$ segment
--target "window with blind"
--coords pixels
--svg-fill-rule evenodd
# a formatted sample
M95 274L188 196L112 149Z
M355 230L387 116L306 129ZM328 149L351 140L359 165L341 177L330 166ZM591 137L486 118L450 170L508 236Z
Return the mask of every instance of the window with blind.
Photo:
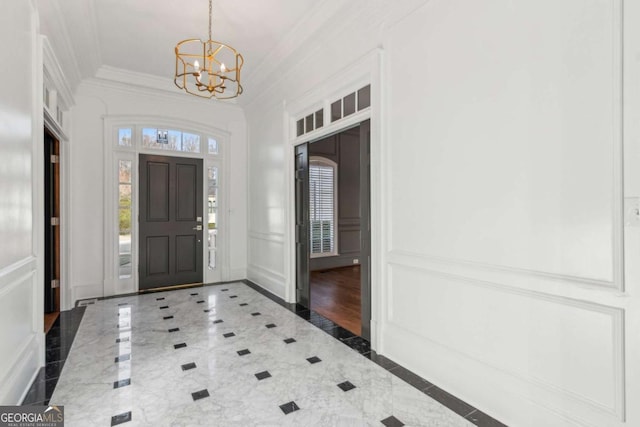
M337 165L330 160L322 158L311 158L309 164L309 178L310 200L309 208L310 214L310 247L311 257L328 256L337 255L337 248L335 236L336 222L336 213L337 209L336 204L336 177Z

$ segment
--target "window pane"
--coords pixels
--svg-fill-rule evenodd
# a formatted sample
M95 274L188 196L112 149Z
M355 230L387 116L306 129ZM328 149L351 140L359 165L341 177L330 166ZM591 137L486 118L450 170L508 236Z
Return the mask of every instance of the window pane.
M157 129L147 128L142 129L142 144L144 147L155 148L159 147L157 140L158 133Z
M342 100L339 100L331 104L331 121L333 122L342 118Z
M358 109L359 111L370 106L370 85L367 85L359 90L358 93Z
M305 134L314 130L314 125L313 121L314 119L314 115L312 114L310 115L308 115L305 119Z
M356 97L355 92L346 96L344 99L344 115L345 117L351 114L355 113L356 103Z
M218 145L217 140L212 138L208 138L208 153L211 154L218 154Z
M315 113L315 129L317 129L323 127L323 110L320 110Z
M311 254L328 254L335 253L335 226L334 222L335 214L335 168L331 165L322 162L312 161L309 168L310 200L310 238Z
M131 266L131 209L132 195L131 174L132 162L128 160L120 160L119 165L118 206L118 222L119 234L118 232L119 247L118 251L119 255L118 260L119 278L130 278L132 273Z
M304 119L301 119L297 121L296 126L297 131L296 135L299 136L303 135L304 133Z
M118 145L123 146L131 146L131 141L132 131L129 127L124 129L119 129L118 144Z
M208 263L208 269L216 269L217 230L218 228L217 218L218 196L218 167L209 167L207 171L208 184L207 189L208 198L207 199L207 231Z
M184 152L199 153L200 151L200 136L195 134L183 133L182 150L180 150Z
M119 183L131 183L131 161L120 161L119 164Z
M168 133L167 140L167 144L164 145L163 148L174 151L179 151L182 144L182 132L173 130L170 130L166 132Z

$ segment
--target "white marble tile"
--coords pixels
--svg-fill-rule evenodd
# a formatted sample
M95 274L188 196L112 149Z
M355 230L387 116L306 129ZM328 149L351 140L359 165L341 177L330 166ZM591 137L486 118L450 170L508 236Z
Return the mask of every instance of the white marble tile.
M407 425L426 426L470 426L470 423L314 326L242 283L181 290L99 301L87 308L51 402L65 406L67 426L109 425L112 416L131 410L133 420L123 425L158 426L359 426L380 425L381 420L393 415ZM285 416L279 406L294 400L300 409ZM357 387L345 393L336 385L348 380ZM195 401L190 394L205 389L209 391L208 397ZM131 378L131 385L115 389L113 382ZM130 360L118 363L113 362L116 356L130 354ZM254 375L267 370L272 376L260 381ZM180 366L194 362L197 368L184 371ZM306 359L318 356L322 361L311 365ZM250 354L241 357L237 352L249 348ZM174 344L185 343L187 347L175 349ZM286 345L285 338L293 338L297 341ZM236 335L228 339L223 335L232 332ZM271 323L278 326L270 329L264 326ZM180 328L175 332L167 332L172 328ZM212 323L221 318L223 323Z

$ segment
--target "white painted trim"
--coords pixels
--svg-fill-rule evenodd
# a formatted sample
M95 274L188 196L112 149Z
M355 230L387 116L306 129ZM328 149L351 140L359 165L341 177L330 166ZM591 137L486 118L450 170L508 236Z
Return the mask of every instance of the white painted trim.
M277 243L284 243L285 238L283 233L277 233L273 232L265 233L253 231L249 231L248 235L250 239L260 240Z
M383 117L382 57L383 49L376 48L356 60L301 97L284 103L284 131L283 140L285 156L285 187L286 191L285 202L285 298L287 302L295 302L296 288L295 275L295 201L293 196L295 183L293 177L295 168L294 161L295 146L301 143L318 139L354 126L366 120L371 120L371 171L371 307L372 324L378 324L380 319L381 291L382 258L383 252L381 248L383 233L383 201L381 196L385 183L380 179L382 152L384 148L382 129ZM327 106L332 102L367 85L371 84L371 107L324 126L300 137L296 137L295 124L297 118L312 105L322 102ZM375 351L381 344L381 330L377 327L371 331L371 346ZM349 76L348 82L336 89L334 81L345 81L345 76Z
M203 249L201 254L203 261L203 278L204 282L227 280L230 273L228 251L229 247L227 209L220 208L228 205L227 197L230 175L227 150L232 136L228 131L192 121L152 115L104 115L103 119L104 129L104 198L105 214L103 234L105 247L104 258L105 265L102 295L107 296L139 291L138 275L139 267L139 201L137 196L139 187L139 154L148 154L175 157L203 159L203 229L208 214L207 193L207 167L218 166L219 191L218 212L221 225L218 229L217 274L212 274L208 268L208 254L206 240L206 229L203 230ZM132 162L132 240L131 244L132 272L131 278L120 279L117 261L119 251L115 236L118 232L117 199L118 195L117 170L119 160L127 160ZM192 153L146 148L140 145L142 128L147 127L171 128L187 132L195 133L201 135L201 153ZM128 127L132 129L132 146L128 147L118 146L116 132L118 127ZM206 136L214 137L218 142L218 152L215 156L208 154Z

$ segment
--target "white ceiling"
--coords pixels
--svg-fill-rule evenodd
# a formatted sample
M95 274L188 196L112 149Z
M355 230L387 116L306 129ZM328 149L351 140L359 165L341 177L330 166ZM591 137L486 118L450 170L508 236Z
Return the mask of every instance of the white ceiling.
M49 38L64 69L71 79L78 80L93 77L100 68L105 66L172 79L175 68L174 47L178 41L189 38L207 39L208 25L208 0L38 0L41 32ZM213 39L223 42L237 49L244 57L243 80L248 80L266 58L296 26L313 19L318 10L325 2L347 4L349 0L213 0Z

